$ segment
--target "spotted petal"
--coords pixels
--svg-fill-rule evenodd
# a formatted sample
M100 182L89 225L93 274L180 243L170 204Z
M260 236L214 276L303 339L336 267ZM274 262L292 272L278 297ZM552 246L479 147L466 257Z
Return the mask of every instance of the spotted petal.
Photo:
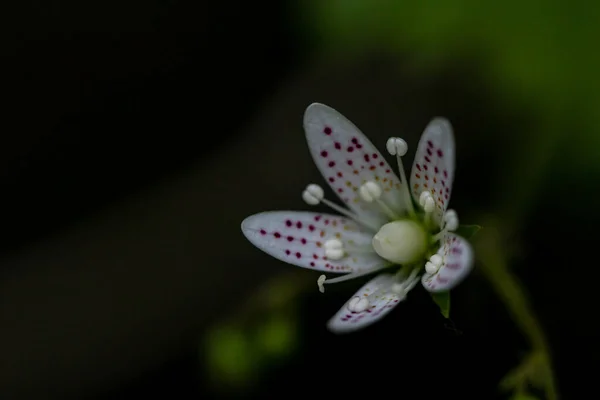
M341 273L366 271L381 266L384 262L372 249L371 242L373 234L365 231L353 221L339 216L312 212L272 211L253 215L245 219L242 223L242 231L251 243L272 256L285 262L298 266L326 272ZM340 260L328 260L325 255L324 243L330 239L340 239L349 255ZM352 248L359 248L364 251L354 254Z
M427 274L423 275L422 280L423 285L429 292L438 292L450 290L466 277L472 268L473 264L473 251L471 246L467 240L454 234L446 234L443 243L438 252L443 258L443 263L439 270L433 275Z
M434 118L427 126L420 139L412 168L410 180L411 192L415 201L418 203L422 191L429 191L434 198L436 206L434 216L436 222L440 222L449 202L454 175L455 161L455 148L453 132L450 122L443 118Z
M390 208L398 213L403 211L404 207L400 190L401 183L386 161L375 147L359 129L337 111L323 104L313 103L306 109L304 117L304 127L309 147L313 158L318 168L333 190L347 206L363 218L380 225L388 221L388 217L372 204L364 202L359 195L358 189L367 181L374 181L380 184L384 191L382 198Z
M328 328L335 333L348 333L365 327L381 319L405 298L394 293L390 290L395 281L393 275L389 274L380 274L362 287L337 313L327 324ZM365 298L369 300L369 306L365 311L359 312L350 311L349 307L350 303L354 297Z

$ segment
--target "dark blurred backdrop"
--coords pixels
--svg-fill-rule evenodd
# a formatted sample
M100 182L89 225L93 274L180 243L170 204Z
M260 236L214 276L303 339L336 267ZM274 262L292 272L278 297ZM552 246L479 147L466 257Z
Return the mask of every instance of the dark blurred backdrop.
M326 331L324 324L357 288L352 282L318 294L314 274L272 260L245 241L238 226L246 215L269 209L306 209L299 195L307 183L321 180L305 145L301 122L305 106L316 101L333 106L358 125L380 149L388 136L401 135L413 147L431 117L443 114L454 123L457 142L457 175L452 203L465 223L478 223L490 216L511 221L517 228L505 246L548 335L563 398L575 398L589 390L600 357L594 293L599 276L594 249L600 215L595 208L600 167L599 102L596 7L576 2L525 2L475 7L472 1L418 3L353 1L259 2L134 1L87 3L64 0L6 4L2 57L2 134L0 138L1 213L0 270L0 397L10 399L115 399L154 395L172 398L299 396L369 396L407 398L504 398L496 385L527 351L527 344L485 279L477 271L453 294L452 323L444 320L424 292L417 291L385 320L361 332L340 338Z

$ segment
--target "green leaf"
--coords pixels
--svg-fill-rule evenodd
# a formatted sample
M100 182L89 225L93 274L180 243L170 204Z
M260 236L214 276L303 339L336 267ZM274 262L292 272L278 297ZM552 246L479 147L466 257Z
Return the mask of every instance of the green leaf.
M478 225L461 225L456 229L455 233L460 236L461 236L466 239L471 239L478 231L482 229L482 227Z
M441 314L446 318L449 318L450 306L450 293L451 292L447 291L445 292L431 293L432 298L437 305L439 306Z

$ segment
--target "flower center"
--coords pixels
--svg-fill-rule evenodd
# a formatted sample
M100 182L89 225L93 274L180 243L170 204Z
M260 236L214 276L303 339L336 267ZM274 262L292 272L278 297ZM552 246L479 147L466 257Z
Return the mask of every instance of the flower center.
M393 221L382 226L372 240L372 244L375 251L380 257L397 264L406 264L419 261L424 255L427 248L427 234L423 227L415 221L406 219L406 220Z

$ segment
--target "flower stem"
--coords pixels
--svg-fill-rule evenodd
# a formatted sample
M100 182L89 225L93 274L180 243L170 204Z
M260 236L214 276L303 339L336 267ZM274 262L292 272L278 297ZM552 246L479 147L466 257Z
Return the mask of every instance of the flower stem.
M529 341L532 348L532 354L539 362L533 367L528 369L531 374L542 372L545 377L543 385L548 400L558 400L558 395L555 380L552 372L549 349L545 335L525 294L525 290L519 280L509 269L505 254L500 245L501 241L497 231L493 230L494 223L490 221L478 237L475 244L479 247L478 252L483 272L497 294L504 303L508 311L519 328ZM530 371L533 369L543 369L543 371Z

